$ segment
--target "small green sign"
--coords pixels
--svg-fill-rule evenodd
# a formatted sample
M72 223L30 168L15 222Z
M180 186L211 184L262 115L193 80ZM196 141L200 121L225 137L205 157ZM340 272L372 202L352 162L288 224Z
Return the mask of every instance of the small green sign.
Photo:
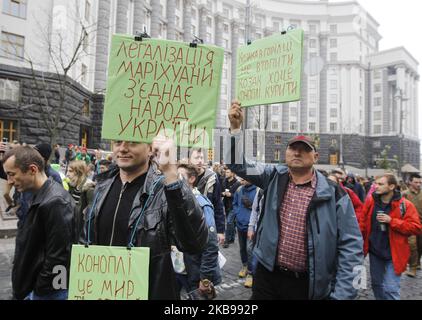
M224 49L213 46L199 44L195 47L187 43L166 40L150 39L135 41L133 36L119 35L113 35L109 63L107 89L104 108L102 135L103 139L131 141L139 141L150 143L157 135L161 134L174 139L178 146L210 148L212 144L212 130L215 126L216 115L219 99Z
M125 247L97 246L91 246L87 247L79 245L73 245L72 248L70 274L68 300L148 300L149 262L150 248L133 248L129 250Z
M240 47L238 51L236 87L236 97L243 107L276 103L290 102L300 100L301 92L301 78L302 66L303 40L304 34L303 30L295 29L283 34L278 34L254 41L252 44Z

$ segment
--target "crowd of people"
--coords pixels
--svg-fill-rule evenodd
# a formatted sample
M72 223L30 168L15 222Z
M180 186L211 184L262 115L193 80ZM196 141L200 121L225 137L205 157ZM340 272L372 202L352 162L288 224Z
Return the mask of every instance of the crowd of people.
M158 139L152 144L119 141L113 142L113 155L107 156L99 150L90 155L86 149L69 145L62 158L57 145L53 148L48 144L22 146L17 143L0 146L2 161L0 175L9 185L4 196L10 208L19 219L12 275L13 294L15 299L67 299L67 290L53 288L53 267L59 264L69 267L72 244L136 247L150 247L149 299L180 299L185 293L189 299L215 299L215 286L223 282L219 262L219 247L227 248L238 240L240 258L239 277L245 279L244 286L251 289L251 299L297 299L302 300L353 299L357 296L356 271L364 265L364 257L368 254L372 287L376 299L400 299L400 277L407 270L408 277L416 277L422 252L421 221L422 210L421 175L411 175L405 191L393 174L387 173L370 180L364 180L339 168L327 173L314 168L319 156L314 140L306 136L297 136L289 141L285 154L286 165L272 165L253 162L243 158L242 129L243 113L238 102L233 102L229 112L230 136L227 140L225 162L207 166L204 150L191 148L188 159L177 159L176 148L172 140ZM243 160L238 163L233 160L239 156Z

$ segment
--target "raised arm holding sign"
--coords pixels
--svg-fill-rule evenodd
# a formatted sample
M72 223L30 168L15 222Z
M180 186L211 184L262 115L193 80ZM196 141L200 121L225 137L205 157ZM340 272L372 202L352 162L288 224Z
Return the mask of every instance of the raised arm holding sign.
M220 87L224 50L217 47L199 44L195 48L181 42L153 39L145 39L136 42L133 37L121 35L113 35L108 74L108 80L104 111L102 137L104 139L133 141L151 143L154 138L160 134L173 138L177 145L188 147L198 147L209 148L214 127Z

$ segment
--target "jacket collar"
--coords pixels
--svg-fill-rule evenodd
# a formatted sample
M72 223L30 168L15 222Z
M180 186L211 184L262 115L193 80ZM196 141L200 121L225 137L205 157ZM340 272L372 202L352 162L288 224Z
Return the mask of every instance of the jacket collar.
M314 198L325 201L331 199L332 195L331 188L327 181L327 180L319 171L315 169L316 175L316 187L315 194ZM288 167L284 166L279 166L278 165L277 170L279 174L287 174L288 176Z
M46 195L48 195L48 190L53 182L52 178L50 176L43 185L34 195L34 199L32 203L32 205L37 205L41 203L45 198Z
M395 190L392 198L390 202L392 204L396 202L401 200L402 196L400 192L396 190ZM377 194L374 192L372 195L374 199L375 203L377 203L381 202L381 196Z

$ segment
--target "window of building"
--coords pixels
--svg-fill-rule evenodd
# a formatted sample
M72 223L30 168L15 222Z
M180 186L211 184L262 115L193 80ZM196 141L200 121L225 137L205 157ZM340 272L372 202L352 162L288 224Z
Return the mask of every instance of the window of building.
M255 18L255 24L259 29L262 25L262 22L263 20L261 16L256 15Z
M330 39L330 48L337 48L337 39Z
M361 96L360 95L359 100L360 106L363 106L363 97Z
M333 133L337 132L337 123L330 123L330 132Z
M374 111L373 118L374 121L381 121L382 119L382 112L380 111Z
M337 89L337 80L330 80L330 89Z
M209 17L206 18L207 25L208 27L212 27L212 19Z
M381 134L382 132L382 126L380 125L374 125L373 128L374 134Z
M270 126L272 126L272 130L279 130L279 121L272 121L272 125Z
M333 118L337 118L338 114L338 109L336 108L331 108L330 111L330 117Z
M338 54L336 53L330 53L330 61L335 62L338 60Z
M87 0L85 3L85 20L88 21L90 20L91 10L91 5L90 1Z
M382 98L380 97L376 97L378 98L374 98L374 106L381 106L382 104Z
M15 60L22 60L24 56L24 47L25 37L14 34L5 32L1 32L1 44L0 55L6 58L12 59Z
M206 42L208 42L208 43L212 42L212 38L211 33L207 32L206 35Z
M229 25L228 24L224 24L224 33L229 33Z
M6 100L15 102L19 102L20 98L20 82L18 81L8 79L4 78L0 78L0 100Z
M181 1L180 0L176 0L176 9L179 10L181 9Z
M295 107L291 107L290 110L290 116L295 117L297 117L297 108Z
M197 10L193 8L192 7L191 16L192 14L192 19L196 21L197 19Z
M82 83L86 84L87 82L87 66L84 64L82 64L81 71L81 79Z
M297 129L297 122L290 122L290 126L288 127L290 127L290 131L296 131Z
M282 25L280 21L273 21L273 30L277 32L280 31L281 31L281 29Z
M223 39L223 44L225 49L229 49L229 40L227 39Z
M336 24L332 24L331 26L330 24L330 33L335 34L336 34L338 30L337 31L337 26Z
M87 31L84 28L83 33L83 41L82 46L84 51L87 52L88 52L89 40Z
M380 79L381 77L381 71L379 70L375 70L373 75L374 79Z
M223 7L223 16L230 19L230 9L226 7Z
M316 39L310 39L309 42L309 48L316 48Z
M312 34L316 34L317 32L317 28L316 24L310 24L309 27L309 32Z
M316 132L316 123L314 122L310 122L309 125L309 131L312 132Z
M275 136L275 143L276 145L280 145L281 143L281 136Z
M316 117L316 108L309 108L309 117L314 118Z
M27 11L27 0L3 0L3 13L4 13L15 16L21 18L26 19Z
M90 108L89 101L88 99L84 99L83 104L82 111L82 115L86 117L89 117L90 115Z
M281 157L280 158L281 153L280 150L275 150L274 155L274 161L280 161Z
M9 142L13 141L14 140L18 140L17 132L18 124L17 120L4 119L0 119L0 141L4 140L3 139L3 138L7 138Z
M381 92L381 84L375 84L374 87L374 92L379 93L377 92Z
M317 89L317 81L315 80L310 80L309 83L309 88L312 89Z
M280 114L280 110L279 105L273 105L272 108L272 115L278 115Z
M331 94L330 97L330 103L334 104L338 103L338 98L337 94Z
M313 104L315 104L317 101L317 95L315 94L310 94L309 97L309 102Z

